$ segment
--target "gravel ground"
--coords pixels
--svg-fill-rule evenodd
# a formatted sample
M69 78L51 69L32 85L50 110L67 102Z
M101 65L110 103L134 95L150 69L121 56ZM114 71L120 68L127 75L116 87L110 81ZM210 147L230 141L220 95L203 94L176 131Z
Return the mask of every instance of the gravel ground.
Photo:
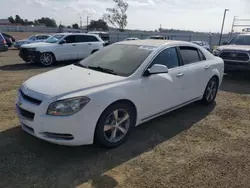
M129 188L148 187L156 188L169 187L183 188L190 187L205 188L209 187L242 188L250 187L250 76L242 75L226 75L215 103L208 107L195 103L146 123L136 128L128 142L118 148L110 150L101 149L96 146L66 147L50 144L32 137L21 130L14 111L14 101L17 89L23 81L34 75L56 68L60 65L49 68L43 68L33 65L26 65L18 58L16 49L0 54L0 173L0 187L61 187L107 188L118 187L125 187ZM59 66L68 65L64 63Z

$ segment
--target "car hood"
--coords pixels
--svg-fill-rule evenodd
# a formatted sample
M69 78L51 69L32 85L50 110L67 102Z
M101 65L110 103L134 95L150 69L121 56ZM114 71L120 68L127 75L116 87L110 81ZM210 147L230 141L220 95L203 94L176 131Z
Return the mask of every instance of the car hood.
M95 88L97 87L115 83L125 80L125 77L118 76L110 74L100 72L73 65L72 65L57 69L38 75L33 77L28 80L23 84L25 88L38 93L49 96L53 97L58 96L70 94L76 92Z
M58 45L58 44L49 43L41 42L33 42L35 43L27 44L26 44L21 47L27 48L31 48L46 47L52 47Z
M26 39L22 40L18 40L17 43L30 42L30 40Z
M246 51L250 51L250 46L246 45L226 45L218 47L219 50L237 50Z

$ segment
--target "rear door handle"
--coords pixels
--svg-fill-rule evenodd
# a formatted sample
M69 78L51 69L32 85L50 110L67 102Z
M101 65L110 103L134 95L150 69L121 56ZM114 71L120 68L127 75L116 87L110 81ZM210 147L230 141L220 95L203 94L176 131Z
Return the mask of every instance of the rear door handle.
M90 43L88 43L88 45L93 45Z
M211 67L208 65L207 65L203 68L208 69Z
M184 73L181 73L181 72L177 74L176 77L180 77L184 76Z
M74 46L76 46L76 44L71 45Z

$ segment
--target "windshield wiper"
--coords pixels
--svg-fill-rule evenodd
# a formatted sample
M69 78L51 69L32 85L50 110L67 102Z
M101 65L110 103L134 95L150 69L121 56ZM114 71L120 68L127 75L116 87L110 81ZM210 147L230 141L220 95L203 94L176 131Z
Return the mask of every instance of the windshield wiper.
M96 70L102 72L111 74L115 75L119 75L118 74L114 72L115 71L110 69L99 67L101 66L94 67L96 66L88 66L87 68L94 70Z
M74 63L75 66L83 67L84 68L88 68L84 65L80 64L80 62Z

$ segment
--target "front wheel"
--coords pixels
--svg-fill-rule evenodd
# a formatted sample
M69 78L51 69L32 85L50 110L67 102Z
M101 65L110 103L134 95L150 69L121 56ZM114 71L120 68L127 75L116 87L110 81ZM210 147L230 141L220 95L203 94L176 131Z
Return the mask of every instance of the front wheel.
M216 97L218 89L219 83L218 79L215 77L213 77L213 79L212 77L208 83L203 96L202 101L203 103L208 105L213 103Z
M124 103L117 103L113 105L112 105L105 110L102 114L98 121L95 133L95 141L104 147L108 148L112 148L116 147L120 145L126 141L129 135L129 134L135 125L136 119L135 111L131 105Z
M43 53L40 55L40 59L39 59L41 64L44 66L48 67L49 66L50 66L55 63L55 58L53 54L51 53Z

